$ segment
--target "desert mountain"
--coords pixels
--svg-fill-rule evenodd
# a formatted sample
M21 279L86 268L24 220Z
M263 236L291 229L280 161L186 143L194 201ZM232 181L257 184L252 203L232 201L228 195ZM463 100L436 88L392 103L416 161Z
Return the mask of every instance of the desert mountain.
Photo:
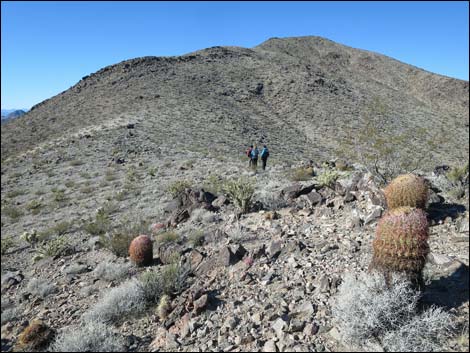
M459 158L468 146L468 82L436 75L375 53L349 48L318 37L271 39L255 48L213 47L178 57L147 57L125 61L89 75L68 90L33 107L26 115L2 124L1 203L2 351L262 351L266 352L385 351L468 351L468 245L468 169ZM347 274L365 274L371 261L376 230L387 209L381 187L362 165L328 160L347 137L361 131L375 101L386 107L380 115L387 132L398 136L421 127L427 135L445 138L434 150L420 138L406 140L397 149L418 156L421 149L431 150L434 166L449 162L448 166L422 171L430 187L427 210L430 227L428 259L425 270L426 286L420 304L440 306L431 317L417 317L407 294L357 285ZM251 170L243 150L252 142L267 142L271 152L266 169ZM147 266L137 266L128 248L135 237L146 234L153 243ZM376 328L385 316L394 321L392 330ZM347 340L347 332L360 338L355 348ZM334 313L339 313L345 326L338 324ZM449 321L453 324L452 337L448 339ZM410 307L410 316L399 310ZM336 310L339 298L345 305Z
M25 117L2 126L2 158L13 156L58 139L82 135L94 129L97 139L104 129L109 131L129 123L140 124L141 143L154 152L171 145L174 150L208 153L207 150L232 155L240 151L250 142L267 143L277 155L289 159L310 157L314 159L334 157L335 148L343 142L343 138L354 133L363 126L365 114L373 99L379 99L386 107L385 125L391 125L396 135L405 130L420 128L429 136L445 134L445 142L434 152L436 164L450 162L461 156L457 153L468 144L468 120L469 86L468 82L431 73L382 55L341 45L326 39L313 37L273 38L251 49L236 47L214 47L176 57L145 57L133 59L109 66L81 79L78 83L66 91L33 107ZM404 146L411 153L428 148L424 142L417 139ZM113 144L118 137L111 132L109 138L99 143Z

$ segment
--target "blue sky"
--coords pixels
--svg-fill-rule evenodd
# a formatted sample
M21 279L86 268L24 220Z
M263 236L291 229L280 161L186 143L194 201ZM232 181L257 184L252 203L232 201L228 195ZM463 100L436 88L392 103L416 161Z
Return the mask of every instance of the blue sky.
M101 68L133 57L179 55L216 45L230 45L253 47L271 37L317 35L354 47L378 52L432 72L467 80L469 69L469 4L465 1L453 2L228 2L25 2L1 1L1 108L28 108L69 88L86 75L95 72Z

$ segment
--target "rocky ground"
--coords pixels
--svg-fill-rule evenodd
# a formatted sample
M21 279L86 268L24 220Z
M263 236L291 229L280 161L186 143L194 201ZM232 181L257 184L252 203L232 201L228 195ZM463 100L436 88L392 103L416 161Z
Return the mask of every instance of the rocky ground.
M155 243L155 261L150 267L140 268L131 265L128 258L117 256L100 244L100 237L90 233L87 227L100 207L108 207L109 231L123 221L172 225L179 237L175 244L184 262L191 265L186 290L171 299L169 316L162 321L152 306L142 316L126 317L110 326L125 338L127 351L346 351L354 348L342 345L340 333L331 320L331 307L337 288L346 272L364 271L368 267L376 223L384 211L384 202L379 189L368 174L357 170L337 171L342 175L331 188L319 186L316 176L300 182L293 181L294 166L272 160L267 171L250 172L245 160L223 160L188 154L157 159L143 153L136 159L122 163L116 160L104 168L95 168L101 161L63 159L53 151L43 150L41 160L50 163L19 163L2 166L2 351L11 351L18 342L19 333L34 319L40 319L54 331L79 323L83 314L97 302L107 288L116 287L123 281L162 265L160 253ZM425 271L426 288L422 302L443 306L455 315L461 331L445 348L449 351L468 351L468 339L461 338L468 333L469 296L468 271L469 257L468 188L463 198L455 199L444 191L445 177L428 174L428 178L436 191L431 192L428 212L431 225L430 245L431 251ZM251 179L256 185L255 202L249 213L240 216L233 205L217 192L217 179L241 176ZM53 239L63 237L69 246L67 252L33 261L38 249L18 237L33 228ZM125 276L111 280L99 275L96 268L103 263L127 265ZM191 188L176 203L167 190L175 180L186 180ZM215 201L200 189L214 191ZM318 176L326 167L314 167ZM13 242L8 248L4 244L9 238ZM197 234L201 242L193 241Z

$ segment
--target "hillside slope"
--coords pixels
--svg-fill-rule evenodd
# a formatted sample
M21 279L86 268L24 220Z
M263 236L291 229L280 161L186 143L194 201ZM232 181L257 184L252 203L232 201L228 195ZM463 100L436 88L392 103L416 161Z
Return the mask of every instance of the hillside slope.
M210 151L235 154L250 142L268 143L276 154L285 158L331 158L342 137L361 129L364 114L373 99L378 98L387 106L388 124L395 124L394 132L422 126L427 134L445 133L447 143L436 152L437 162L449 162L460 156L456 153L468 143L468 82L433 74L382 55L347 47L319 37L300 37L283 39L273 38L252 49L236 47L214 47L177 57L146 57L129 60L106 67L84 78L68 90L35 106L23 117L2 126L2 159L30 150L39 145L91 129L99 131L133 123L141 124L141 142L153 150L172 146L178 150L206 153ZM414 152L427 147L419 141L412 141Z

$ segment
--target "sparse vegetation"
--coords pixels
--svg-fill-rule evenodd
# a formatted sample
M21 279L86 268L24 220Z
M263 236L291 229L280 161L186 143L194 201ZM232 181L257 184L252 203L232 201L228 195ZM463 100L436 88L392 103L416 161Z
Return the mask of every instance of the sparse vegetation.
M240 178L235 180L229 180L223 184L223 189L226 194L230 199L238 208L242 213L247 213L251 206L253 196L255 191L253 183L249 180L245 178Z
M7 253L12 247L16 245L15 242L12 237L6 237L1 240L1 255L3 255Z
M303 167L299 167L294 169L290 171L290 179L293 181L305 181L309 180L314 176L314 172L312 167L307 168Z
M57 292L57 287L46 280L44 279L34 278L30 280L26 289L27 292L32 294L43 299L47 297L49 295Z
M449 336L452 323L451 316L440 309L431 308L420 314L418 310L418 300L420 296L405 279L395 275L388 286L382 276L377 274L372 275L362 273L356 278L351 274L346 275L339 289L333 308L333 316L340 329L344 341L357 347L365 347L370 340L379 340L387 351L442 351L443 344Z
M195 230L189 235L188 240L190 244L194 247L202 246L204 243L205 239L205 235L203 231L201 230Z
M122 264L116 263L100 262L94 271L95 278L103 279L109 281L119 280L125 278L129 273L130 268L130 264L126 263Z
M54 352L121 352L125 351L125 341L122 336L113 332L109 326L98 322L91 321L80 324L80 326L73 326L63 330L59 333L52 345L50 346L50 350Z
M65 237L66 236L58 236L57 238L50 240L46 240L40 243L38 247L35 250L35 254L32 261L37 261L49 257L54 257L62 255L66 252L71 249L70 245Z
M14 206L10 205L6 205L2 207L2 213L9 217L12 221L16 221L21 217L22 217L24 213L18 208Z
M338 172L332 169L325 169L317 178L317 180L321 186L327 187L333 189L334 189L335 184L340 175Z
M139 315L146 309L146 303L144 293L140 284L136 279L132 279L106 292L96 304L83 315L83 318L87 323L94 322L113 323L121 321L126 318Z
M189 181L183 180L179 180L172 183L168 186L167 190L173 198L175 198L187 188L189 188L191 187L191 183Z

